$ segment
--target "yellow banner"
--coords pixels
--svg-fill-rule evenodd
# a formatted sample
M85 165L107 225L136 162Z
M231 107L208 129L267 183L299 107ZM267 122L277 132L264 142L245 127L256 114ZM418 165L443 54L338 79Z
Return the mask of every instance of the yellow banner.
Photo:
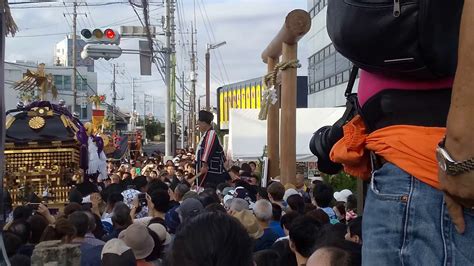
M245 89L245 87L243 87L243 89L242 87L240 91L241 95L241 109L245 109L246 107Z
M234 92L236 96L236 108L240 109L241 107L241 98L240 89L236 89Z
M224 120L224 95L222 91L220 91L219 96L219 102L220 100L219 109L219 121L222 123Z
M251 108L254 109L256 108L256 90L255 86L252 86L251 89Z
M94 131L95 132L99 132L104 121L105 116L93 116L92 119L92 123Z
M259 109L261 108L261 97L262 93L261 90L261 86L259 83L256 87L256 108Z
M227 121L228 121L230 109L233 108L234 104L233 100L232 91L229 90L227 93L228 102L227 115L226 113Z
M246 108L249 109L251 108L251 103L250 90L250 86L247 86L246 89Z
M224 114L222 118L222 121L226 122L227 120L227 110L229 107L229 102L227 98L227 91L225 91L223 92L224 102L224 109L223 107L224 111L223 112Z

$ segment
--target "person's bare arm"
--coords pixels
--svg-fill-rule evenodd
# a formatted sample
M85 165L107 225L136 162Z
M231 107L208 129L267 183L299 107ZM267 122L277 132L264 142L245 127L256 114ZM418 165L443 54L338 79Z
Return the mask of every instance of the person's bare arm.
M446 148L455 160L465 160L474 157L474 48L474 1L465 1L462 16L459 41L458 61L458 65L454 83L450 107L447 124ZM441 187L445 192L446 203L452 219L460 233L464 232L465 226L463 215L463 207L474 207L474 171L455 177L445 176L440 170L440 179Z

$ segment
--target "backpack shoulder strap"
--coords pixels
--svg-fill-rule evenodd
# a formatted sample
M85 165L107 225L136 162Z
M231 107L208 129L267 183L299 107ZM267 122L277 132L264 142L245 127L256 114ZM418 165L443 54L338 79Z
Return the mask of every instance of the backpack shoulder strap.
M352 93L354 84L358 74L359 69L358 67L354 65L352 68L350 75L350 76L347 87L345 92L345 96L346 98Z

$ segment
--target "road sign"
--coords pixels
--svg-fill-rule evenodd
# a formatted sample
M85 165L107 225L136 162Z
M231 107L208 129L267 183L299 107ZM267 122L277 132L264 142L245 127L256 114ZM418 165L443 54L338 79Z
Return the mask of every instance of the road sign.
M105 58L103 59L109 60L113 58L119 58L122 53L122 51L120 47L116 45L98 44L87 44L81 53L81 59L85 59L89 57L95 60L101 58Z

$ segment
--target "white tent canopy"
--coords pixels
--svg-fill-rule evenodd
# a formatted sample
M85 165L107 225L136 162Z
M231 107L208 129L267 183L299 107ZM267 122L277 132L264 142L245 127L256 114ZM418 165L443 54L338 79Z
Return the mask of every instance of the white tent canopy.
M230 109L229 125L229 138L227 154L233 160L238 160L247 161L259 159L263 154L267 139L266 133L267 121L258 120L259 109ZM296 161L301 162L316 161L317 159L311 152L309 148L309 142L314 132L321 127L334 124L343 114L346 108L341 107L337 108L305 108L297 109L296 134ZM274 131L279 129L270 129Z

